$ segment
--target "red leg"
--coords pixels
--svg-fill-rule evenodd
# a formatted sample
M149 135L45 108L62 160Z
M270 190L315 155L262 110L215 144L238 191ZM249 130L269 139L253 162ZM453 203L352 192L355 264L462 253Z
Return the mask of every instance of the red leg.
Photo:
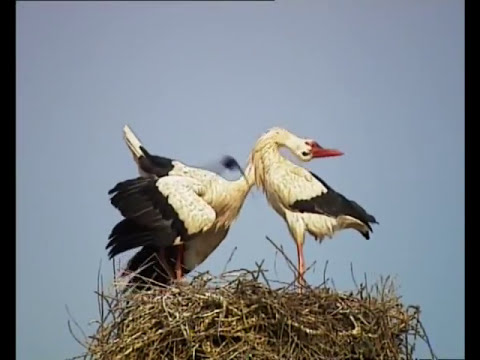
M166 273L169 277L173 278L174 276L174 275L171 268L168 267L168 264L165 253L165 249L163 247L161 250L160 248L158 255L158 259L160 264L163 269L162 271Z
M305 283L304 276L305 270L305 266L303 252L303 245L298 243L297 242L297 247L298 265L298 269L299 275L298 282L300 286L300 287L299 291L302 292L302 285L303 287Z
M184 245L182 244L180 245L178 245L178 249L176 263L175 271L176 273L176 278L177 280L181 280L183 276L182 265L183 267L183 259Z

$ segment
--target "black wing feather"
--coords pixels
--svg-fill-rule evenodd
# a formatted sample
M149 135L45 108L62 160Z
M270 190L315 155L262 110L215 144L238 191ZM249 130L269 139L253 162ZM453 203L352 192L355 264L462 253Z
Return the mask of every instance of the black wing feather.
M110 259L122 253L138 247L146 246L150 246L157 249L164 248L172 244L177 235L176 231L170 227L164 226L166 227L152 229L146 226L141 225L130 219L123 219L113 228L110 234L106 249L109 250L108 255Z
M174 208L168 203L168 198L161 193L155 184L158 179L139 177L134 179L130 179L119 183L112 189L108 192L112 196L110 200L113 206L118 209L125 219L118 223L113 229L110 235L110 240L106 247L110 249L110 256L114 256L122 252L141 246L149 245L161 248L172 245L175 239L179 236L186 242L188 235L184 224L177 215Z
M374 216L370 214L356 202L348 199L344 196L336 191L317 175L312 172L310 172L314 178L318 180L327 190L327 192L321 195L305 200L297 200L291 205L291 209L301 212L322 214L328 216L334 217L345 216L350 216L360 221L366 225L370 231L372 231L371 224L378 224Z

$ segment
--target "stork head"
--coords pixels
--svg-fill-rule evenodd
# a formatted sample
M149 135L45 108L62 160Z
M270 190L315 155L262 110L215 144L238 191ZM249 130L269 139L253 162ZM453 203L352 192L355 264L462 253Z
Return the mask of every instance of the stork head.
M306 162L310 161L315 158L321 158L339 156L343 155L343 152L335 149L327 148L320 146L316 140L299 137L285 129L276 127L269 130L262 138L267 141L274 142L279 146L284 146L290 149L291 152L300 160Z
M236 159L231 156L227 155L223 157L220 162L222 166L229 170L233 171L234 170L238 170L246 180L246 176L243 170Z
M287 145L289 147L299 160L306 162L313 160L311 159L329 157L342 156L343 152L335 149L327 148L321 146L315 141L311 139L303 139L299 138L298 140L295 140L293 146L291 147Z

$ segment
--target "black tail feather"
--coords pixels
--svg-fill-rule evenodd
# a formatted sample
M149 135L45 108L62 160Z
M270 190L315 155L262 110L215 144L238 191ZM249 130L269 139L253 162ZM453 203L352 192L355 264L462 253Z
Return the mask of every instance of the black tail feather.
M349 199L340 193L336 191L317 175L312 172L309 173L321 184L327 189L327 192L321 195L308 200L298 200L292 205L299 211L304 212L319 213L334 217L343 216L350 216L362 222L369 230L371 233L373 230L370 224L378 224L377 220L355 201ZM368 240L369 234L362 233Z
M366 225L370 227L370 224L378 224L376 218L372 215L366 212L367 211L356 202L352 200L349 200L353 208L358 214L359 218L361 218L364 222L365 220Z

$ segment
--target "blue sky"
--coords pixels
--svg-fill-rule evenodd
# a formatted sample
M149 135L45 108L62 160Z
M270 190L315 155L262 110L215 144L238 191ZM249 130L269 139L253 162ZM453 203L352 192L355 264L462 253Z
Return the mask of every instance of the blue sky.
M439 358L464 358L464 2L443 0L405 1L281 1L269 2L17 2L17 359L64 359L82 351L68 333L66 304L87 333L95 329L87 323L96 318L96 274L101 260L106 283L113 278L104 248L110 228L121 218L108 202L107 192L117 181L136 176L136 170L121 136L122 125L129 124L153 153L174 157L192 165L203 165L228 152L243 162L259 135L272 126L283 126L301 136L315 138L320 144L341 149L346 156L312 162L305 165L345 195L359 202L380 221L370 241L349 230L320 245L308 237L304 248L308 265L317 260L317 271L308 275L309 283L321 283L323 264L328 260L328 272L339 289L351 289L350 262L360 278L365 272L370 281L386 275L395 276L405 303L421 305L423 321ZM275 254L265 235L280 243L295 259L295 247L282 220L268 206L262 194L253 189L227 239L198 270L220 273L234 247L239 247L229 268L250 267L265 258L267 268L273 269ZM277 265L278 277L286 281L292 278L286 266ZM417 356L427 355L422 345Z

